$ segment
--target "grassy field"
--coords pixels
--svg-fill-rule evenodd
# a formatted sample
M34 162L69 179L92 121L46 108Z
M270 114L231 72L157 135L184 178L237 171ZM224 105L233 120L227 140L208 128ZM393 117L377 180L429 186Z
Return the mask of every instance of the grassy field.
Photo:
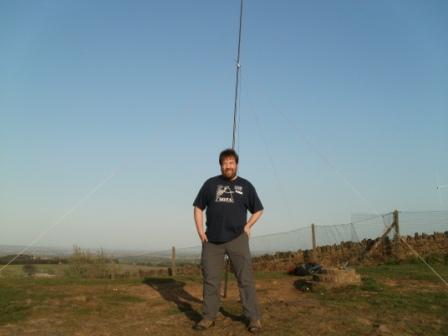
M63 277L65 265L38 265L38 271L57 275L52 278L35 279L24 276L20 266L8 267L0 279L0 335L198 335L191 327L200 317L202 289L200 276L170 278L161 277L127 280L90 280ZM422 264L402 264L359 268L358 272L362 275L362 285L337 288L332 288L316 285L309 291L303 291L299 278L281 273L257 273L257 290L263 317L264 334L275 335L448 335L448 288ZM228 297L223 300L223 310L212 330L201 333L205 335L239 335L247 333L241 317L241 311L235 279L230 278ZM448 279L448 265L436 264L432 266Z

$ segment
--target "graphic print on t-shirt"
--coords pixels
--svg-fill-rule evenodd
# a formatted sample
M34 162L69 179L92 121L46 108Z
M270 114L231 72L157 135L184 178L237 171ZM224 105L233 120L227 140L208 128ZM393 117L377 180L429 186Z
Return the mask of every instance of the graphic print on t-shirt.
M240 195L243 195L243 187L241 186L236 186L235 185L234 190L229 186L218 185L217 188L215 200L216 202L233 203L234 203L234 193L236 193Z
M217 188L215 201L218 202L230 203L234 203L234 200L233 195L234 191L228 186L218 185Z
M235 192L241 195L243 195L243 187L241 186L235 185Z

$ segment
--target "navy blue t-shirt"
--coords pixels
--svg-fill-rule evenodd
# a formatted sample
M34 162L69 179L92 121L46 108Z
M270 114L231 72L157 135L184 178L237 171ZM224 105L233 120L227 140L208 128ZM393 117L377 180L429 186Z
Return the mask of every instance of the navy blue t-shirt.
M263 210L263 206L252 184L244 178L238 177L232 182L221 175L218 175L207 180L203 185L192 205L202 210L206 209L206 233L207 237L210 242L220 243L229 241L237 237L244 231L244 227L247 222L247 211L254 213Z

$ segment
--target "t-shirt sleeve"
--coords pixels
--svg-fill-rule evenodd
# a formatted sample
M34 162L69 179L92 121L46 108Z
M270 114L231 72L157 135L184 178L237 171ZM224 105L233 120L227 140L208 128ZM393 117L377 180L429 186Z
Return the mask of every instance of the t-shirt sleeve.
M202 210L203 210L207 207L208 203L207 183L204 183L196 197L193 203L193 206L200 208Z
M259 198L255 188L251 185L250 186L250 191L248 197L248 209L252 214L259 211L264 209L262 204Z

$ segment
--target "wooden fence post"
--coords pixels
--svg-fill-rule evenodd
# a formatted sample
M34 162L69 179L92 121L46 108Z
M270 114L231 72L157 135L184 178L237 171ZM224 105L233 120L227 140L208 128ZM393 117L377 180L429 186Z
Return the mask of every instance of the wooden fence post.
M387 227L385 231L379 239L377 239L375 243L369 249L365 251L360 260L362 260L367 256L373 252L380 244L385 242L384 241L385 237L394 229L397 240L396 238L396 246L399 246L399 236L398 238L399 233L398 212L396 209L392 214L393 216L393 220L391 224Z
M171 267L171 276L176 276L176 255L175 246L173 246L172 249Z
M398 259L400 252L400 238L399 219L399 212L398 210L394 210L393 213L393 219L395 235L394 240L394 251L395 257L397 257Z
M395 235L398 236L400 235L399 224L399 212L398 210L394 210L393 213L393 221L395 225Z
M313 252L315 251L316 247L316 243L315 226L313 222L311 225L312 242L312 246Z

